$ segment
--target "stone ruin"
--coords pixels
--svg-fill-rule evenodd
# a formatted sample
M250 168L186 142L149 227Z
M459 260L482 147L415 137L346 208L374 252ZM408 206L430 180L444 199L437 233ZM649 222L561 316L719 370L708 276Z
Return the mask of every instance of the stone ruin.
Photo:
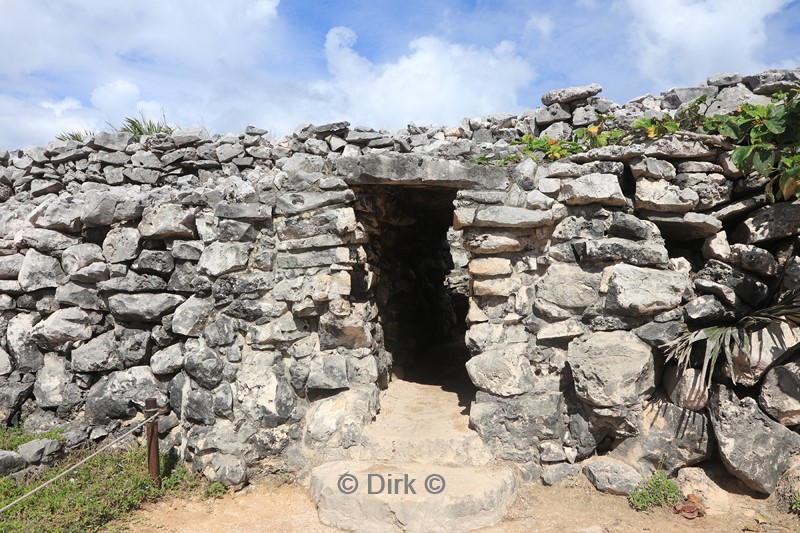
M796 286L800 279L800 202L768 203L762 176L741 174L718 146L677 136L591 150L554 162L521 161L507 166L473 164L481 156L502 157L520 153L513 141L528 133L559 139L611 112L622 125L642 116L672 115L702 94L717 99L709 112L732 112L743 102L768 103L771 93L800 85L800 69L712 76L706 85L644 96L621 106L599 96L599 85L553 91L541 98L545 106L524 113L468 118L455 127L415 126L392 132L337 123L300 126L291 136L271 139L263 129L248 127L243 134L215 136L195 127L134 140L125 133L99 133L85 142L59 141L0 154L0 419L36 431L63 427L68 448L108 439L143 419L143 401L155 397L163 413L158 425L163 448L175 448L209 479L239 488L254 474L307 468L359 444L363 430L380 413L380 393L398 378L454 383L469 397L469 424L500 460L514 463L523 477L552 483L581 471L581 460L598 455L583 471L599 489L625 493L659 467L670 474L718 455L729 472L757 491L770 494L800 446L800 364L794 350L800 335L794 323L779 322L751 335L751 353L738 353L732 373L717 372L709 395L692 368L683 373L665 359L663 344L677 337L681 328L722 323L766 304L771 290ZM32 453L0 452L1 475L50 458L58 446Z

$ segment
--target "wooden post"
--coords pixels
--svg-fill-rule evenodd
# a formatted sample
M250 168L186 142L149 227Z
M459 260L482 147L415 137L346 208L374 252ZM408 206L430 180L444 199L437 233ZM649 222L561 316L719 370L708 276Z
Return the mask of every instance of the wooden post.
M159 453L158 430L158 417L146 424L146 433L148 453L148 471L155 485L159 488L161 487ZM158 408L156 398L149 398L145 400L145 417L149 418L158 413Z

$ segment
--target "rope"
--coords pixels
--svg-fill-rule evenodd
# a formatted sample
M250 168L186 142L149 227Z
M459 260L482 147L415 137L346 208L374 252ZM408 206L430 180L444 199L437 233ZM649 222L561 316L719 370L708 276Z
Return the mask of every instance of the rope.
M42 484L0 509L0 515L6 511L62 477L102 452L117 444L146 424L156 419L159 415L155 414L130 430L110 443L101 448L63 472Z

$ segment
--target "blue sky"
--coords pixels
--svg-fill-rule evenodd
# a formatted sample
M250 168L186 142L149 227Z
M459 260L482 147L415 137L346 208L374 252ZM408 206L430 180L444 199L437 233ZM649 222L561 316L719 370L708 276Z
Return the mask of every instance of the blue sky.
M604 87L603 95L621 103L642 94L702 83L709 74L730 70L748 74L772 67L800 66L800 0L477 0L335 0L327 1L271 0L137 0L129 3L104 0L0 0L3 24L0 35L0 150L45 144L59 132L77 129L105 129L141 112L184 126L201 125L213 133L241 132L248 123L266 128L279 136L291 132L298 124L348 120L354 125L398 129L409 123L455 125L464 117L501 112L517 113L540 105L540 95L551 89L597 82Z

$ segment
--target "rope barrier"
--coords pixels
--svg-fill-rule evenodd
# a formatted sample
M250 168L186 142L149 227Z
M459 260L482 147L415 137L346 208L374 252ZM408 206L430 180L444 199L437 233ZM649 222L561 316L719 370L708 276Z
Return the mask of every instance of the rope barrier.
M0 509L1 514L23 501L40 490L46 487L102 452L115 445L148 423L156 419L159 415L155 414L113 441L91 454L68 469L23 495L18 498L9 504Z

